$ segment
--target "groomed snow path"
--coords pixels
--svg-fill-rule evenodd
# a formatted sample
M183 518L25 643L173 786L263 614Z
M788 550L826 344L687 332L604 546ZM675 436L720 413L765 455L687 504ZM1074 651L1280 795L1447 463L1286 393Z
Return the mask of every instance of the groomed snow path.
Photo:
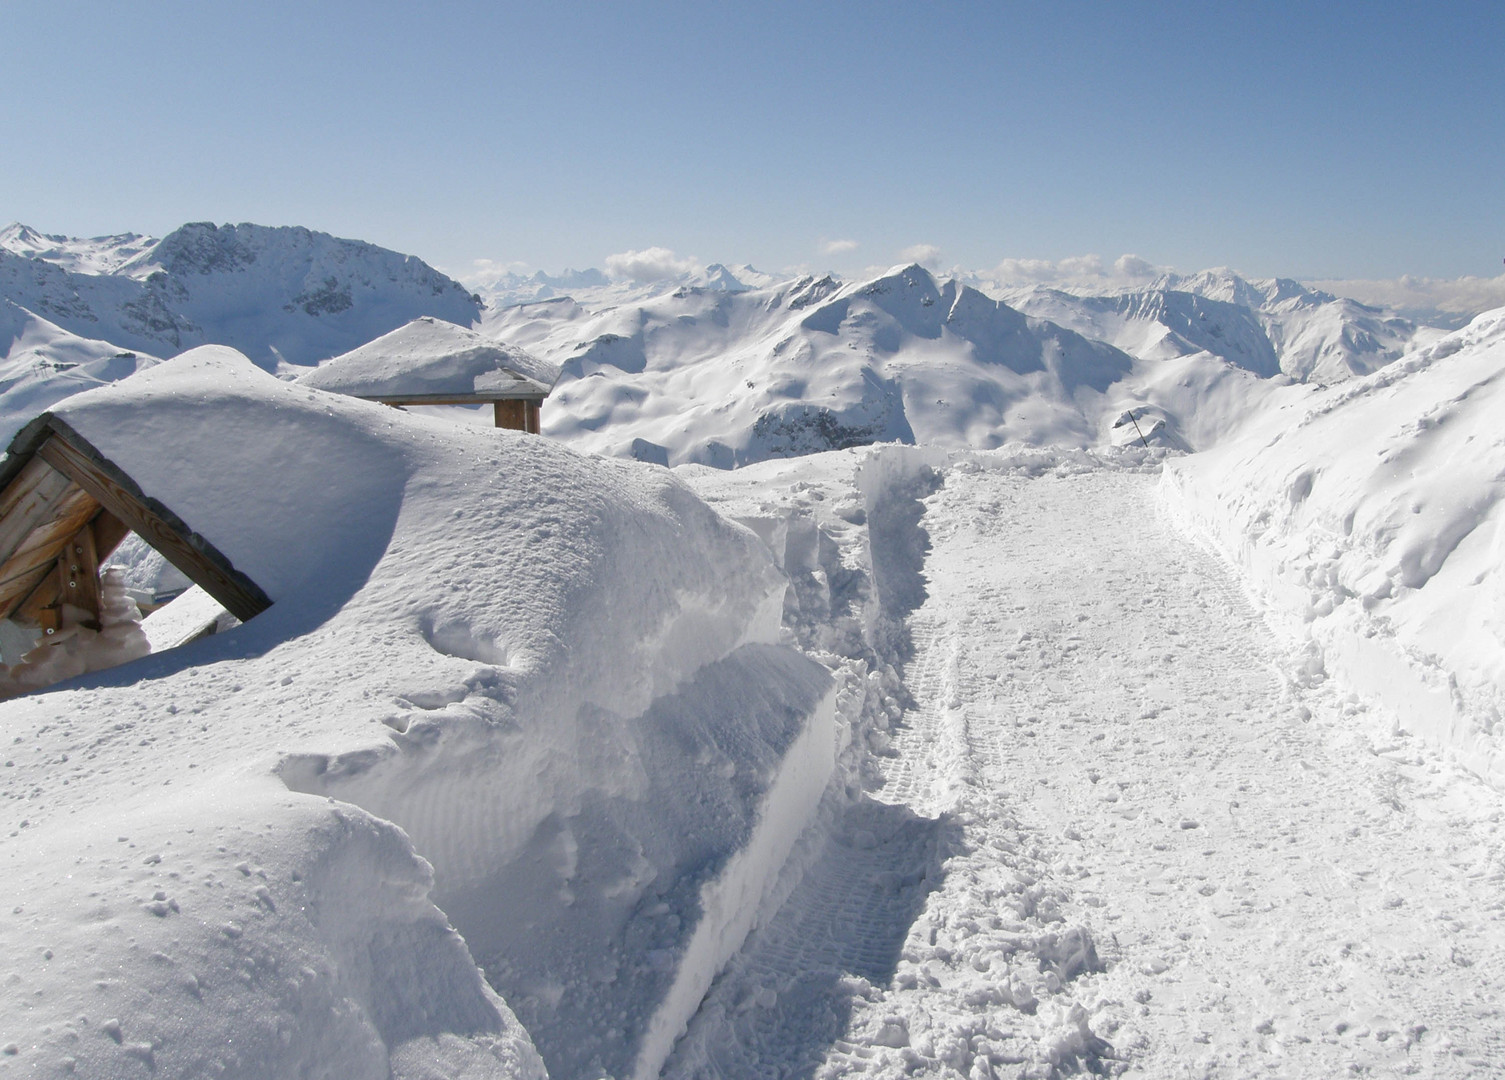
M893 727L874 793L839 819L797 890L721 977L666 1069L667 1077L1042 1076L1084 1072L1156 1077L1504 1074L1505 864L1499 797L1331 686L1309 685L1248 604L1228 567L1186 541L1159 513L1154 474L1100 470L1034 478L958 464L926 506L928 599L908 619L914 649L904 674L914 704Z

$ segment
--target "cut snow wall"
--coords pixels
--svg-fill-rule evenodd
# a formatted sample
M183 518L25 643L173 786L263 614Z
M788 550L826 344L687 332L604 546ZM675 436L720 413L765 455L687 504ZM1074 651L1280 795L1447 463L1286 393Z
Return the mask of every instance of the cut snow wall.
M551 718L573 735L576 759L565 783L551 786L549 765L521 732L471 722L422 727L398 738L400 756L292 757L281 770L289 787L356 803L404 826L436 867L435 900L462 934L492 983L515 1009L557 1080L606 1070L617 1075L654 1075L715 975L752 928L795 840L811 819L835 764L834 683L825 669L788 648L748 644L702 670L639 716L624 716L585 703L574 717ZM523 806L515 788L530 784ZM514 806L510 823L496 809Z
M1325 672L1394 713L1401 726L1438 744L1497 786L1505 786L1505 479L1505 445L1498 437L1498 419L1505 409L1505 311L1482 315L1467 327L1371 375L1323 392L1293 386L1237 438L1211 451L1167 464L1162 484L1166 504L1184 528L1237 565L1291 638L1314 653L1295 678L1321 678Z

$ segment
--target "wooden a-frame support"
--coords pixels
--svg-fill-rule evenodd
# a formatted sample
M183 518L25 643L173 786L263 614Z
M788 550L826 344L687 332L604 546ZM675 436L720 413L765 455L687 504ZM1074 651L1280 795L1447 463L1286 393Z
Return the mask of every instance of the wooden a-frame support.
M137 484L61 419L45 413L18 433L0 470L0 617L54 631L61 623L64 605L73 606L81 622L98 626L100 603L98 565L132 530L239 619L246 621L270 606L271 600L206 539L193 531L161 502L146 495Z

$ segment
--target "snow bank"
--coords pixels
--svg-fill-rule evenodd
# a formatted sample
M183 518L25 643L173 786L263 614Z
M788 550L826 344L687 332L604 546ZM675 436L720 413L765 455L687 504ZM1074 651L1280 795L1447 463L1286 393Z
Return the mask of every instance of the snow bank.
M1325 669L1393 709L1402 725L1453 749L1463 762L1498 783L1505 782L1505 726L1505 578L1501 577L1502 532L1500 502L1505 490L1505 445L1497 432L1505 403L1505 310L1482 314L1470 325L1372 375L1327 391L1287 387L1241 436L1214 450L1167 464L1163 490L1181 519L1249 572L1254 585L1300 638L1316 647L1298 677L1322 678Z
M448 425L272 379L226 349L196 350L121 384L70 399L57 414L264 588L274 605L243 626L0 707L9 744L0 781L4 860L0 949L16 970L0 1009L1 1066L120 1074L143 1063L160 1075L525 1076L554 1076L651 1074L728 953L739 945L830 774L833 682L825 669L777 643L785 580L753 534L720 518L664 469L585 458L537 436Z

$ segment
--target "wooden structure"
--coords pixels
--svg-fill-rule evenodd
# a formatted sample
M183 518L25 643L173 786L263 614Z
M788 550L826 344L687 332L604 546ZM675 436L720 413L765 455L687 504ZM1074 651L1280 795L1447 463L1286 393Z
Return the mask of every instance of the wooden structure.
M168 508L148 494L60 418L45 412L16 435L0 468L0 617L52 632L61 626L64 604L77 608L74 619L97 628L100 604L98 566L132 530L243 622L269 607L272 602L258 586L238 570L208 540L193 531Z
M536 434L541 433L541 405L544 395L524 397L502 397L484 391L470 394L413 395L392 394L379 397L375 395L365 398L396 407L415 405L460 405L493 404L494 427L518 430Z

